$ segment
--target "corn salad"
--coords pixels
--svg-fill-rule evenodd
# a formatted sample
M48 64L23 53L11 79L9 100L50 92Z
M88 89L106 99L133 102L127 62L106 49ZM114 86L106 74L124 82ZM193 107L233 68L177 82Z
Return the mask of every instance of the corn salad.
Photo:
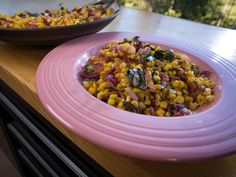
M209 79L211 72L209 71L201 71L197 65L189 62L186 58L182 56L170 49L166 50L161 49L159 45L154 45L140 41L138 36L128 39L124 39L118 42L111 42L105 47L99 50L96 55L91 57L78 75L82 78L82 83L85 89L91 94L108 104L124 110L147 115L160 116L183 116L191 114L200 107L213 102L215 98L214 95L215 82Z
M106 17L113 15L114 11L114 9L110 8L106 9L101 5L86 5L88 6L81 7L79 6L70 11L70 10L67 9L62 7L58 10L44 10L46 11L42 13L20 12L19 12L12 16L3 14L0 14L0 28L15 28L19 29L23 28L42 28L51 27L64 26L73 25L81 23L93 22Z

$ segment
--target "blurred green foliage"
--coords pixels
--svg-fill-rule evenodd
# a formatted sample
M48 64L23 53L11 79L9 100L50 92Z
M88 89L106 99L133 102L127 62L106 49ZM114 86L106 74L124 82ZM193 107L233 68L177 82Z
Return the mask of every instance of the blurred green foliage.
M129 7L135 7L141 9L148 10L153 12L157 12L163 14L182 18L191 20L208 24L212 25L225 27L230 28L236 27L236 0L116 0L120 4Z

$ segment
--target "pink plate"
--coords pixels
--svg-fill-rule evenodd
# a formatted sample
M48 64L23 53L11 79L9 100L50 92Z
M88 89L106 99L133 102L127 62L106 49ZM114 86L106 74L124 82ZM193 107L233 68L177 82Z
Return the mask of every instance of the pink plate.
M236 77L235 66L226 60L204 49L187 44L183 42L164 38L158 35L154 35L141 33L131 33L111 32L109 33L101 33L83 37L73 40L61 45L50 52L41 63L38 69L36 79L37 92L43 104L49 112L66 127L78 135L94 143L114 151L127 155L145 159L169 161L195 160L215 157L232 153L236 151L236 109L232 108L236 101ZM168 118L149 116L124 111L108 105L100 101L88 93L83 87L77 77L77 73L86 62L90 55L94 54L98 48L112 41L136 36L140 36L142 41L147 41L180 51L184 53L203 68L213 71L213 75L212 79L217 82L217 99L214 104L192 115L185 117L172 117Z

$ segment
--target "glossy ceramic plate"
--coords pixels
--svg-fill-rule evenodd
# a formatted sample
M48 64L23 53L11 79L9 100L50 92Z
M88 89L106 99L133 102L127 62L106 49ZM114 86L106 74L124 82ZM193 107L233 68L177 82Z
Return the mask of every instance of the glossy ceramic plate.
M38 45L54 45L59 44L73 38L81 36L88 34L95 33L101 30L109 24L119 13L120 7L114 2L111 7L114 8L115 12L112 16L93 22L86 23L60 27L39 28L25 29L4 28L0 28L0 41L23 44ZM22 1L12 0L8 1L4 0L0 0L1 5L0 8L0 13L10 14L12 15L18 12L27 11L34 12L43 12L47 9L58 9L62 6L67 8L72 9L77 6L87 4L93 1L75 0L69 0L71 1L63 0L20 0Z
M78 135L94 143L116 152L135 157L154 160L173 161L193 160L210 158L233 153L236 149L236 110L232 108L236 101L236 79L235 66L226 60L215 54L201 48L190 45L183 42L165 38L157 35L146 34L110 32L112 33L101 33L84 37L70 41L52 50L44 59L40 65L37 72L36 83L38 95L46 109L59 121L66 127ZM194 114L184 117L171 117L167 118L142 115L118 109L100 101L88 93L81 84L77 76L78 72L88 59L90 55L94 54L100 47L109 42L140 35L140 40L156 43L167 48L171 48L191 57L192 61L199 64L204 68L214 72L212 79L217 82L217 99L213 105Z

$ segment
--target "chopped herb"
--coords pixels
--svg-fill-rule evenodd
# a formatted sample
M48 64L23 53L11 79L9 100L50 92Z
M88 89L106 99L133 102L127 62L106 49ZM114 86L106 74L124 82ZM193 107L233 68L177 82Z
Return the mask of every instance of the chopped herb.
M122 41L117 44L120 44L129 43L129 40L126 38L124 38L123 41Z
M107 88L109 91L110 92L118 91L113 87L107 87Z
M194 64L191 65L191 70L193 71L195 75L198 75L200 71L198 66Z
M155 58L151 55L149 55L146 59L146 61L151 62L149 61L153 61Z
M155 58L160 59L164 56L164 51L162 50L157 50L156 52L155 50L154 56Z
M134 38L133 36L133 41L137 42L138 41L139 41L140 36L135 36Z
M94 66L91 64L87 64L84 66L84 70L87 72L94 72Z
M174 59L174 53L172 49L168 50L159 50L155 51L154 56L155 58L163 60L164 59L168 60L169 61L173 61Z
M136 87L138 87L144 90L147 89L147 84L144 73L140 68L135 68L133 69L129 69L127 72L128 77L131 84L132 85Z
M166 50L164 56L165 54L166 59L170 61L173 61L174 59L174 52L171 48L170 50Z
M35 13L27 12L27 14L31 17L35 17L39 16L39 13Z
M150 54L152 53L146 53L141 55L141 60L143 60L145 62L149 62L155 60L155 57Z
M132 112L138 113L141 111L129 102L124 101L123 104L126 110Z

